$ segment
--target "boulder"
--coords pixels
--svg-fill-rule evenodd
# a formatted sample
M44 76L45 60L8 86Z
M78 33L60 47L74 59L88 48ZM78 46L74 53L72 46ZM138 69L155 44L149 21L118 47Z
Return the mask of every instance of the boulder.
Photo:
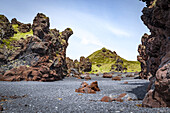
M117 76L116 76L112 78L112 80L119 81L121 81L121 77Z
M92 83L91 83L90 87L86 82L82 82L80 86L80 88L76 89L75 92L83 93L87 93L94 94L97 92L95 91L100 91L100 89L99 89L97 81L96 81Z
M110 97L106 96L105 96L100 100L103 102L112 102L112 99Z
M94 90L95 91L100 91L99 87L98 86L98 82L96 80L94 83L93 81L90 85L90 88Z
M103 78L112 78L112 74L107 73L103 73Z

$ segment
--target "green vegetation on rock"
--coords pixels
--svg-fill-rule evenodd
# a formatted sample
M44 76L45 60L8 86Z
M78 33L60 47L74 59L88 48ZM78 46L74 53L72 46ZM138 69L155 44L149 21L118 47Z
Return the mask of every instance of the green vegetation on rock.
M126 68L127 68L127 72L133 72L138 71L138 73L141 69L140 68L140 63L137 61L129 61L120 57L120 56L115 53L117 52L113 52L105 48L100 49L102 50L98 50L93 53L90 55L88 57L92 63L92 71L90 71L95 73L102 72L100 73L106 72L110 72L111 70L111 66L115 64L117 59L121 59L123 61L123 65L122 66ZM117 70L113 70L111 71L115 71Z
M26 38L28 36L33 36L33 33L32 28L29 32L23 33L19 32L18 29L18 25L16 24L17 25L13 25L11 26L15 29L13 30L18 32L17 33L16 35L15 33L13 37L10 37L14 40L19 40L21 38Z
M17 33L13 35L15 36L8 38L10 39L3 39L2 41L4 44L2 44L1 43L0 48L4 48L3 47L5 44L6 46L8 49L13 49L13 46L10 45L12 41L15 41L21 39L19 38L24 38L24 39L28 36L33 36L33 32L31 28L30 32L22 33L18 31L18 25L16 24L14 25L12 25L12 26L15 32L16 30Z

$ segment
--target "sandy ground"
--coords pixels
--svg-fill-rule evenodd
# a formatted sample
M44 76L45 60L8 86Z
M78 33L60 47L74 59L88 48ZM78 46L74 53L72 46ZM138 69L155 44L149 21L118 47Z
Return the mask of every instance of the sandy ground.
M83 80L78 79L74 78L66 78L60 81L52 82L33 82L29 81L29 82L24 81L18 82L8 82L0 81L0 105L2 105L4 110L1 112L8 113L64 113L110 113L108 112L115 113L162 113L170 113L170 108L148 108L138 107L137 104L141 104L146 92L146 89L149 82L146 80L134 79L130 77L128 78L124 77L122 81L112 81L111 78L102 78L100 74L99 78L94 75L90 75L93 79L86 82L90 84L92 81L98 81L98 84L101 91L95 94L91 94L75 93L75 89L79 88L80 85ZM104 102L98 101L104 96L110 96L114 97L122 93L127 93L130 97L134 99L138 99L137 101L111 102ZM122 84L127 80L128 84Z

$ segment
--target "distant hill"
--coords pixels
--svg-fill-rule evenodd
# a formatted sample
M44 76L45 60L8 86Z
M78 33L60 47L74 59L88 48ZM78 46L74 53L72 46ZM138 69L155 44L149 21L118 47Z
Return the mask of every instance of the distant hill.
M117 59L121 59L123 62L122 66L125 68L127 68L127 72L134 72L138 71L138 73L141 69L140 68L140 63L137 61L129 61L123 58L118 55L117 54L115 51L112 51L105 48L103 48L101 49L96 51L87 57L88 58L91 60L92 64L92 72L102 72L117 71L115 70L116 68L117 67L113 64L116 64ZM111 67L115 68L113 69L111 71Z

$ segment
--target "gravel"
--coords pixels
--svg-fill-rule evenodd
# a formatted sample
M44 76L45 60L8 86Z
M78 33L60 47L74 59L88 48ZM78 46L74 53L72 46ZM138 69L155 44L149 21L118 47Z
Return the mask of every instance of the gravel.
M101 75L97 78L95 75L91 75L92 79L86 82L90 84L92 82L97 80L99 87L101 91L95 94L91 94L75 93L75 89L79 88L80 85L83 80L78 79L74 78L66 78L60 81L52 82L34 82L30 81L12 82L8 82L0 81L0 100L7 99L4 101L0 101L0 105L3 105L3 113L48 113L72 113L70 112L77 113L139 113L170 113L170 108L148 108L138 107L137 104L140 105L145 95L147 86L149 82L147 80L133 79L133 77L125 78L121 81L112 81L111 78L102 78ZM130 97L134 99L138 99L137 101L111 102L100 102L99 100L104 96L110 96L114 97L122 93L127 93ZM123 84L126 80L129 84ZM9 96L14 96L17 98L12 98Z

